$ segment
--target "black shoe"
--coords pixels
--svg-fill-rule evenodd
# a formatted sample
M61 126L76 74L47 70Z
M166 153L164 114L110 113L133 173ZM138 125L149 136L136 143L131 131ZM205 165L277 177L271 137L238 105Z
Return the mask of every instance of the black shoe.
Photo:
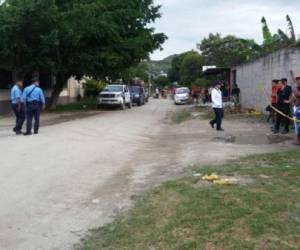
M285 130L280 133L283 135L289 134L289 131L287 130Z
M29 136L33 134L31 133L26 132L25 134L24 132L24 136Z
M273 130L273 134L279 134L279 130L275 129Z
M16 132L16 128L13 128L13 132Z
M210 124L212 128L214 128L214 124L211 120Z
M39 134L37 133L39 132L34 132L35 135Z
M217 131L225 131L225 130L221 128L222 129L217 129Z
M20 135L24 134L20 131L16 132L16 135Z

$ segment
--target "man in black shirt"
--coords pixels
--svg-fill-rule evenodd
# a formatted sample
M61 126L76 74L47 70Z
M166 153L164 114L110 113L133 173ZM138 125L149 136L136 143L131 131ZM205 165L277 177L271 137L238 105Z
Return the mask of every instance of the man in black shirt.
M278 86L279 88L277 95L277 107L281 112L287 116L290 116L291 111L290 108L290 98L292 94L292 89L287 83L287 79L283 79L279 82ZM281 134L285 134L289 133L289 130L290 120L286 117L278 113L274 133L279 133L280 128L281 124L284 125L284 129Z

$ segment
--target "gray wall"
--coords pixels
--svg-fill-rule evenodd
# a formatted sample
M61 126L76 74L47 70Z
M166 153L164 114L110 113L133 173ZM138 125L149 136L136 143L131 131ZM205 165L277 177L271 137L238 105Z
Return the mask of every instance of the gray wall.
M269 104L262 90L264 87L269 97L271 94L271 83L273 79L289 78L289 84L294 86L290 72L292 70L294 71L296 76L300 76L300 49L293 48L291 49L285 49L261 58L252 62L247 63L232 69L236 71L236 81L239 86L241 90L241 103L244 108L251 108L258 109L264 112L265 111L265 107Z

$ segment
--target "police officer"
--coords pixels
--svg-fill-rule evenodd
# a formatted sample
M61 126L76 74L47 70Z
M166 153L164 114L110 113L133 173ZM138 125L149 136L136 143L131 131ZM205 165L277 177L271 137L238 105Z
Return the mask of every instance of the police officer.
M11 92L11 97L12 109L15 115L16 119L16 121L15 126L13 130L16 134L17 135L19 135L23 132L21 132L25 119L25 111L23 103L21 102L22 96L23 84L23 80L19 79L17 79L15 85L12 87Z
M45 98L43 92L39 86L39 80L36 78L34 78L31 85L25 88L25 89L22 96L22 100L25 104L26 106L26 110L27 128L26 133L23 135L31 135L32 133L32 123L33 117L35 121L34 128L34 134L38 134L39 130L40 120L40 114L41 110L45 111Z
M281 79L283 80L279 81L278 87L277 100L277 107L285 116L279 113L277 116L274 133L278 135L280 128L282 124L284 125L284 129L281 134L285 134L289 133L289 129L290 121L287 117L291 115L290 104L290 100L292 93L292 88L288 85L287 84L287 79Z

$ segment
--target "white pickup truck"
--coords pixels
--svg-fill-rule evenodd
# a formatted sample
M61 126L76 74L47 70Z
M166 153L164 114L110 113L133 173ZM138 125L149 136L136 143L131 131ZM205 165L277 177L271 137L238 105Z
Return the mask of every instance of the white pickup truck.
M99 93L98 100L98 105L101 106L119 106L123 111L126 107L131 108L132 106L132 102L130 92L128 86L126 85L110 84L112 85L107 85L103 91Z

